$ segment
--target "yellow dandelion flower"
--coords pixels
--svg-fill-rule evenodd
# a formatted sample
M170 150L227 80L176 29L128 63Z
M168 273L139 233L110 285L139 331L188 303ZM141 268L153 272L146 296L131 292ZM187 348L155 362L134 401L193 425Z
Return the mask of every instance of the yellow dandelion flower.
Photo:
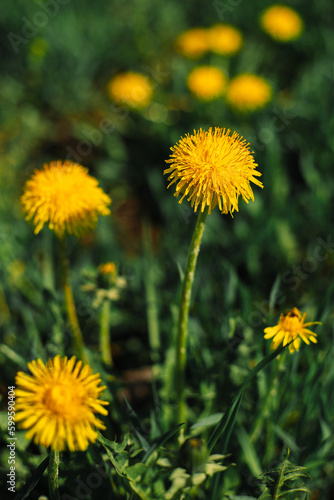
M45 223L61 238L65 232L79 236L96 226L98 214L107 216L110 212L108 205L112 202L98 185L98 181L88 174L88 170L78 164L68 161L56 161L44 165L43 169L35 170L33 175L26 183L21 200L22 205L26 215L26 220L32 220L35 227L35 234L39 233Z
M208 33L205 28L194 28L186 31L181 34L177 39L175 43L176 48L178 52L187 57L192 59L196 59L201 57L204 53L208 51L209 47Z
M300 347L301 339L309 346L310 342L317 343L317 335L306 327L317 324L322 324L319 322L305 322L306 313L303 314L295 307L285 314L281 314L278 324L273 327L268 327L264 329L265 334L264 338L267 339L273 338L271 346L271 350L275 350L282 342L285 347L290 341L294 341L289 346L289 350L292 354L296 350L298 351Z
M112 262L107 262L109 263L101 264L99 265L98 269L101 274L106 275L113 275L117 274L117 272L116 265Z
M263 188L262 184L256 177L262 174L255 169L257 165L249 149L249 144L234 131L230 136L230 130L222 129L217 127L213 130L210 126L208 131L198 130L192 135L187 134L171 149L172 153L166 163L171 163L170 167L164 170L164 174L170 174L168 178L169 183L168 188L175 183L176 187L175 197L181 195L180 204L186 196L196 213L199 206L202 213L207 205L209 214L217 204L221 212L231 214L234 210L238 211L238 199L240 194L247 203L249 199L255 199L249 182L251 182Z
M117 75L108 82L107 91L111 99L120 103L136 109L143 109L151 103L153 95L153 86L148 77L139 73L131 72L125 72Z
M32 376L22 372L18 372L16 378L16 422L20 422L23 429L29 429L26 435L26 439L33 439L35 443L47 447L51 446L53 450L61 451L67 448L72 451L87 449L89 442L95 442L98 436L96 429L105 429L104 423L95 416L96 412L103 415L109 414L104 407L110 403L98 399L106 386L99 386L101 381L98 374L93 374L91 369L88 365L82 366L82 361L76 362L75 355L70 359L57 355L53 360L49 359L45 366L40 358L27 364Z
M287 42L298 38L303 30L303 22L298 13L292 9L286 6L277 4L279 5L274 5L266 9L262 14L260 18L260 24L264 31L270 35L274 39L281 42Z
M197 98L204 101L209 101L218 98L223 94L226 84L226 76L219 68L211 66L201 66L192 70L188 75L187 82L188 87Z
M239 30L238 30L232 26L224 24L217 24L212 27L208 30L209 44L211 50L216 53L227 56L232 55L239 51L243 43L243 39L242 35Z
M226 92L226 99L230 106L241 112L251 112L262 108L272 99L272 88L266 80L254 74L241 74L231 80Z

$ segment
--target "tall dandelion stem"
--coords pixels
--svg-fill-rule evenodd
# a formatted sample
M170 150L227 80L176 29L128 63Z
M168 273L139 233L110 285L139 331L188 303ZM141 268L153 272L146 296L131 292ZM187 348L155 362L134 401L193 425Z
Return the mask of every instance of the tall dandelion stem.
M50 500L60 500L59 490L58 483L59 459L59 451L51 450L49 455L48 476L49 496Z
M190 246L188 254L184 277L183 278L180 301L178 326L177 328L176 351L176 366L174 384L174 390L177 407L177 423L181 423L185 421L186 414L185 395L185 377L186 355L186 350L188 331L188 321L192 287L198 254L199 252L201 239L204 231L205 222L208 212L208 207L206 207L203 212L200 212L197 221Z
M102 304L101 308L100 325L100 351L102 356L102 360L107 366L111 367L113 364L110 341L110 301L107 299L105 299Z
M73 337L73 342L79 358L84 362L87 363L87 358L84 352L84 343L83 338L78 319L76 312L72 290L70 282L69 271L69 264L67 256L65 236L59 238L60 246L61 262L62 274L63 286L65 298L66 309L69 322L71 330Z

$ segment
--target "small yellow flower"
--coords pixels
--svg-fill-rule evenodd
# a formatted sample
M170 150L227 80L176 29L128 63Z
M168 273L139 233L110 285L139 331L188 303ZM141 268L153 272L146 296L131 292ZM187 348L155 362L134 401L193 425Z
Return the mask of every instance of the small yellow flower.
M141 74L133 72L125 72L117 75L108 82L107 91L111 99L120 103L136 109L143 109L151 103L153 95L153 86L148 77Z
M21 200L22 205L26 215L26 220L33 220L36 235L47 222L50 229L54 231L58 237L62 237L65 232L79 236L96 226L98 214L107 216L110 212L108 205L112 202L98 185L98 181L89 175L87 169L78 164L68 161L56 161L44 165L43 169L34 171L33 175L26 183Z
M223 24L217 24L212 27L208 30L209 42L210 49L214 52L225 56L232 55L239 51L242 46L243 42L243 38L239 30L238 30L232 26Z
M208 34L207 30L203 28L194 28L186 31L181 34L177 39L175 43L176 49L183 55L189 58L194 59L200 58L204 53L208 51L209 47L209 43Z
M230 81L226 94L227 102L235 109L242 112L251 112L262 108L272 99L272 89L269 83L264 79L254 74L241 74Z
M192 93L199 99L205 101L209 101L217 98L223 94L226 84L226 76L219 68L210 66L201 66L192 70L188 76L187 80L187 84Z
M217 127L213 130L210 126L208 131L198 130L192 135L187 134L175 146L171 147L172 153L166 163L171 163L170 167L164 170L164 174L170 174L168 178L169 183L168 188L175 183L176 187L175 197L181 196L180 204L186 196L196 212L199 206L202 213L207 205L210 212L217 205L222 213L231 213L235 210L238 211L238 199L240 194L247 203L249 199L255 199L249 182L251 182L263 188L262 184L256 177L262 174L255 169L257 165L249 149L249 144L234 131L230 136L230 130L222 129Z
M95 412L104 415L109 414L104 407L110 403L98 399L106 386L99 386L101 381L98 374L93 374L91 369L88 365L82 366L82 361L76 362L75 355L70 359L57 355L53 360L49 359L45 366L40 358L27 364L32 376L18 371L16 378L16 422L21 422L22 429L29 429L26 435L26 439L33 439L35 443L60 451L67 448L72 451L87 449L89 442L95 442L98 436L95 428L105 429L104 423L95 416Z
M260 19L260 24L265 32L266 32L274 39L281 42L286 42L297 39L300 35L303 29L303 22L297 12L287 6L281 5L273 5L263 12Z
M99 265L98 269L101 274L106 275L116 275L117 273L116 265L112 262L110 262L103 264Z
M264 329L265 334L264 338L267 339L273 338L271 346L271 350L275 350L283 342L284 346L293 341L289 346L290 353L292 353L296 350L298 351L300 347L301 339L309 346L310 342L317 343L316 334L305 327L317 324L322 324L319 322L310 322L304 323L306 313L303 314L295 307L285 314L281 314L278 325L272 327L268 327Z

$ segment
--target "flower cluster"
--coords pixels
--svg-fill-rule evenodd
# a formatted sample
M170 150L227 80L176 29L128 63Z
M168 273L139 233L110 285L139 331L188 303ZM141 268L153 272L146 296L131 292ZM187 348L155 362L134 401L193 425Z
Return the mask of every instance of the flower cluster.
M206 52L211 51L220 55L229 56L233 55L239 51L243 43L243 37L239 30L232 26L221 23L215 25L210 28L196 28L190 29L182 33L177 39L175 45L179 53L191 59L197 59L204 55Z

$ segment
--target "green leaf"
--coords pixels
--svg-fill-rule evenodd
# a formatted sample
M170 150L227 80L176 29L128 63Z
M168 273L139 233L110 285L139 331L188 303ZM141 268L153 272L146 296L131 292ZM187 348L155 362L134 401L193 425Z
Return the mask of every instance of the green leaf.
M125 450L129 440L129 434L125 434L122 443L118 443L114 441L111 441L106 438L99 432L98 433L98 439L101 444L107 449L111 450L117 453L120 453Z
M146 472L147 472L148 468L148 466L142 463L138 463L131 466L128 466L126 469L126 474L129 479L135 481L137 477L141 475Z
M126 409L133 428L132 429L140 444L140 445L146 453L149 450L150 446L148 442L141 432L141 425L137 416L137 415L130 404L127 400L123 393L123 398Z
M185 424L182 423L173 428L169 431L165 433L154 441L154 442L146 452L143 458L143 462L146 462L152 453L156 450L166 442L175 434L177 433L180 428L180 427Z
M243 393L246 388L251 381L257 374L261 370L281 353L285 349L287 348L289 344L282 346L266 357L262 361L258 363L245 379L233 401L229 411L225 413L211 435L208 442L208 449L210 453L222 433L223 445L223 453L225 452L228 442L229 437L232 431L242 399Z
M34 489L42 477L44 472L46 469L48 465L49 461L49 456L47 456L41 463L33 473L29 480L28 480L18 494L16 495L15 500L24 500L28 498L29 498L30 494Z
M272 500L272 497L267 487L258 499L259 500Z
M238 427L236 434L243 451L245 460L246 461L251 472L255 477L258 476L262 473L262 469L258 458L253 444L250 440L249 436L243 427Z
M200 420L191 426L190 431L198 431L199 428L205 428L210 427L217 424L224 414L220 412L208 416Z
M281 281L281 277L282 276L278 275L277 276L270 292L269 299L269 314L272 314L274 309L277 295L277 290L278 292Z
M307 478L311 477L305 472L305 467L293 465L288 459L290 451L288 448L286 459L282 463L282 464L272 470L261 475L265 484L266 484L267 488L263 494L259 498L259 500L263 500L269 498L276 500L279 498L285 498L288 494L299 492L310 493L309 489L302 484L291 486L286 482L293 481L299 478ZM267 490L269 491L271 496L265 496Z

